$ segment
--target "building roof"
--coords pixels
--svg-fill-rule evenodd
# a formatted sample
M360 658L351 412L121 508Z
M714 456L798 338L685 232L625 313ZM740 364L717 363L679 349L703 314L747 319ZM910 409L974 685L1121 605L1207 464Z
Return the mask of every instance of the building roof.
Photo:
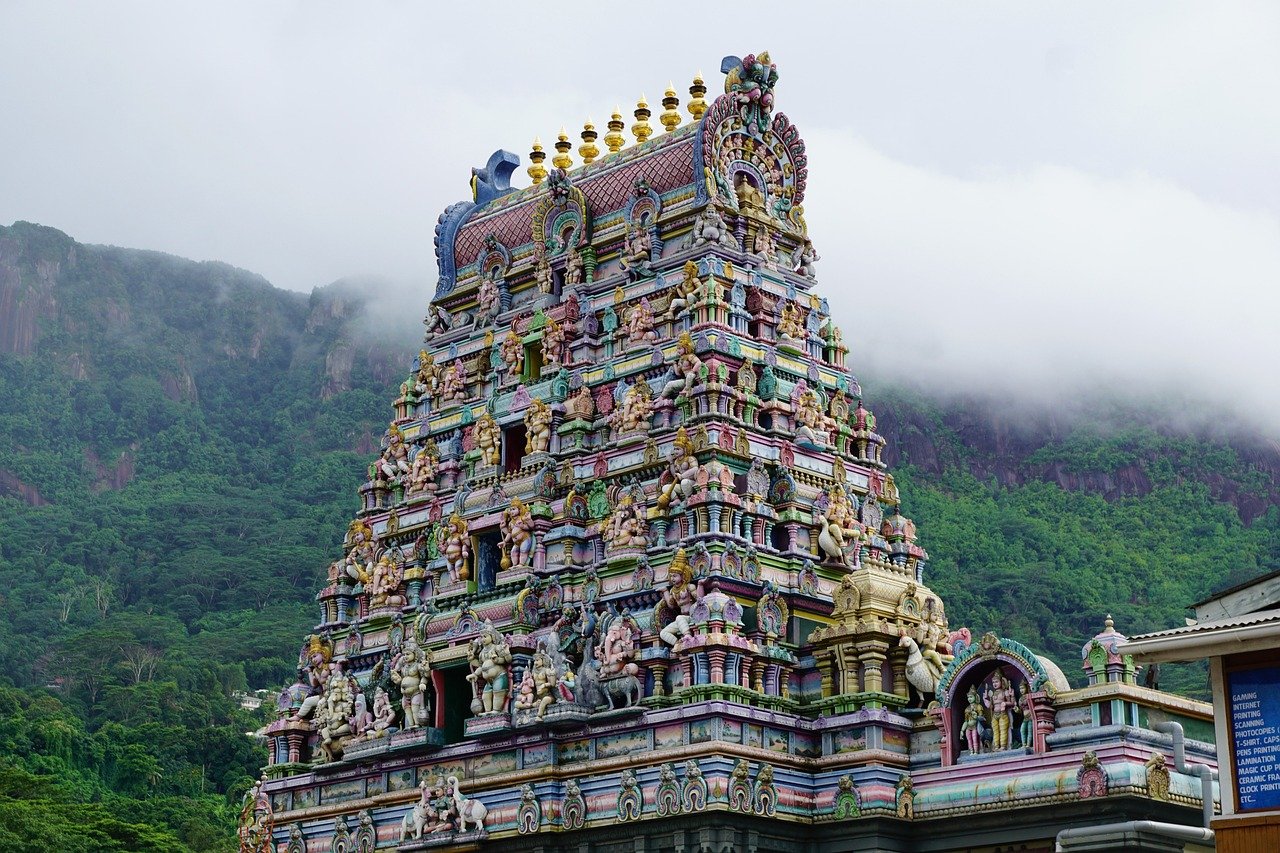
M1136 658L1152 662L1190 660L1280 646L1280 609L1260 612L1201 622L1195 624L1132 637L1118 649L1121 654L1131 654Z
M1203 621L1207 618L1219 618L1258 611L1268 607L1273 607L1280 603L1280 571L1276 571L1217 592L1206 598L1189 606L1196 611L1197 621Z

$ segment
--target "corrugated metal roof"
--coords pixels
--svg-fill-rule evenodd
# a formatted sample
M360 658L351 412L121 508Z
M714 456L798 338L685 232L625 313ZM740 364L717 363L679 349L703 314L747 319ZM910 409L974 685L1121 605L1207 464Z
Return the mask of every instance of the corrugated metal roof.
M1196 624L1130 637L1126 644L1121 645L1120 652L1125 654L1125 646L1148 640L1170 637L1192 635L1220 630L1247 627L1269 623L1280 623L1280 610L1267 610L1256 613L1202 622Z
M1192 608L1199 607L1255 585L1280 576L1280 569L1273 572L1257 577L1231 587L1215 592L1207 598L1189 605Z

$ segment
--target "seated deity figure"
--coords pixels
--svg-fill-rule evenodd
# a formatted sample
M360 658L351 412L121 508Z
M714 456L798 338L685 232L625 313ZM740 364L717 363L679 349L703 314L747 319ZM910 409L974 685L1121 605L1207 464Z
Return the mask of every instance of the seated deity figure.
M805 319L805 312L800 306L792 302L786 302L783 306L777 329L778 334L780 338L796 342L801 342L807 337L804 325Z
M466 580L469 576L467 561L470 551L470 544L467 521L456 511L440 529L439 538L439 548L445 559L447 569L453 581Z
M703 363L696 353L694 343L689 333L684 331L679 337L676 359L673 365L675 377L666 383L662 393L662 397L688 395L700 377Z
M608 550L629 549L644 549L648 545L646 520L643 506L637 505L630 495L625 495L614 509L601 532Z
M833 484L828 493L828 506L821 519L822 529L818 537L819 545L825 555L833 560L851 565L857 565L861 541L861 525L856 519L852 504L842 488ZM847 554L851 543L854 550Z
M523 338L512 329L505 337L500 346L500 356L503 363L506 367L507 380L514 380L518 379L523 369L524 351Z
M481 279L477 297L478 305L477 322L490 323L500 311L500 293L498 284L495 277L500 274L498 269L494 268L490 275Z
M766 265L771 266L777 261L776 239L772 231L769 227L762 225L756 229L752 242L752 253L764 261Z
M668 569L668 585L655 609L655 624L663 624L659 634L661 641L674 648L679 640L689 633L692 623L690 615L702 592L699 584L695 584L684 548L679 548Z
M737 242L727 227L719 212L714 205L708 205L695 219L692 235L695 247L707 244L738 248Z
M407 634L403 645L391 663L391 680L400 687L404 730L412 729L430 724L430 710L427 699L427 693L430 677L431 652L419 646L411 631Z
M595 652L596 657L600 664L599 674L601 678L610 678L626 675L634 675L640 670L634 659L638 652L639 629L634 620L629 614L624 614L613 619Z
M439 395L442 405L448 405L465 401L466 395L466 368L460 357L454 361L453 365L443 371L440 384Z
M623 251L621 259L623 268L627 271L632 279L638 279L652 274L652 241L648 226L644 223L635 223L627 228Z
M816 392L807 388L795 401L795 435L800 442L814 446L826 446L829 442L829 434L827 430L827 419L822 411Z
M816 277L815 264L820 258L816 252L811 241L806 239L802 246L798 247L794 255L795 267L795 272L799 275L812 279ZM837 328L835 334L838 340L840 332Z
M413 393L419 400L430 401L434 398L439 380L439 371L431 355L427 350L423 349L419 354L419 367L413 379Z
M692 443L683 426L678 428L669 459L667 469L660 481L660 487L657 503L659 510L666 512L671 505L680 503L687 499L693 492L697 482L699 465Z
M406 494L416 494L435 491L438 460L438 452L432 442L421 448L413 460L406 487Z
M331 675L326 683L324 697L317 711L314 723L320 736L319 750L322 758L326 763L337 760L341 755L344 746L353 734L350 723L355 709L355 690L352 680L340 671Z
M672 298L667 310L667 318L673 321L696 306L702 287L702 283L698 274L698 266L695 261L689 260L684 264L682 279L674 286Z
M403 569L393 555L395 550L389 549L381 557L375 565L370 579L365 588L370 597L371 608L390 607L402 607L407 599L398 591L403 578Z
M638 347L642 345L655 343L658 339L654 326L654 316L647 298L643 298L627 310L622 328L622 333L627 349Z
M481 453L481 461L483 465L499 465L501 458L501 432L496 422L489 413L485 412L477 419L473 429L473 435L475 446Z
M373 718L370 731L367 733L370 738L382 737L389 734L395 723L396 715L388 693L380 685L375 691L372 714Z
M372 729L373 715L368 708L368 701L366 695L358 690L355 695L354 708L349 724L354 736L358 738L364 737Z
M513 566L520 567L528 567L532 562L534 539L533 521L529 508L519 497L515 497L508 508L503 511L499 525L502 533L501 545L503 552L500 567L504 570Z
M610 416L610 422L618 435L639 431L643 431L648 429L653 410L653 404L648 391L649 387L642 379L626 391L621 403Z
M536 263L535 272L535 278L539 291L544 294L549 294L553 292L554 288L554 276L550 262L545 257L540 255Z
M544 368L557 369L562 365L565 359L566 337L564 326L553 319L549 319L544 329L540 345Z
M572 287L582 283L584 274L584 264L582 256L576 246L571 245L566 249L565 259L564 284L568 287Z
M408 448L404 441L402 433L396 425L392 423L387 432L388 443L379 459L375 464L376 470L379 476L388 480L394 480L410 471Z
M468 658L472 671L466 678L473 684L474 696L471 707L474 714L481 715L506 712L510 685L510 665L512 660L509 646L501 633L487 621L479 635L471 641L468 650Z
M546 403L539 399L533 399L525 415L526 439L525 450L526 454L543 453L548 450L550 441L553 416L552 410Z

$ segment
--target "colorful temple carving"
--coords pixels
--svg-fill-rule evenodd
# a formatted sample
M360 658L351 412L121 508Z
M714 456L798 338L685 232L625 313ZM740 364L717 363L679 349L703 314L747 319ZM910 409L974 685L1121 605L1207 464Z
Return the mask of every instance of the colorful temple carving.
M435 231L440 281L430 306L424 345L360 493L361 508L317 598L320 617L268 732L270 765L244 806L242 850L318 851L456 849L541 850L661 837L646 849L798 850L807 838L860 838L861 849L948 851L997 840L1041 845L1058 830L1110 815L1199 823L1200 780L1164 764L1172 739L1156 725L1176 721L1186 729L1188 761L1212 763L1210 707L1139 686L1111 625L1083 648L1088 686L1073 690L1059 667L1013 640L950 625L943 601L926 585L928 556L881 456L885 442L846 362L849 348L814 285L817 258L804 217L809 160L797 128L775 106L776 67L765 54L723 60L724 92L708 103L702 79L695 80L685 122L669 89L654 129L642 100L626 147L622 116L613 114L603 138L586 126L576 168L564 133L549 154L535 143L526 190L509 187L519 159L501 150L472 175L472 198L446 208Z

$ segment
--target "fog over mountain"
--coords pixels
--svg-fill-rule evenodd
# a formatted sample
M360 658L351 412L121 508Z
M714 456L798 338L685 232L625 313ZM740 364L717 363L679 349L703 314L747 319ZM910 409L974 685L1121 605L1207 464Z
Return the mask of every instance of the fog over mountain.
M818 273L863 374L919 379L947 389L1009 391L1062 405L1097 392L1186 398L1206 412L1228 402L1246 419L1280 437L1280 385L1269 375L1280 354L1271 328L1280 307L1280 52L1280 8L1271 3L978 4L815 4L780 20L775 5L743 3L715 9L656 3L634 14L603 7L565 23L553 9L498 3L477 16L471 8L366 4L357 11L306 4L112 5L8 2L0 17L0 222L39 220L88 241L145 247L252 268L278 285L298 290L352 275L380 279L388 317L425 307L435 276L431 237L437 213L467 193L468 170L501 146L524 155L535 134L549 144L562 124L574 136L589 116L600 126L616 104L628 115L641 91L655 104L670 79L681 94L699 69L716 90L720 55L768 49L781 69L777 100L809 143L811 178L806 212L821 259Z

